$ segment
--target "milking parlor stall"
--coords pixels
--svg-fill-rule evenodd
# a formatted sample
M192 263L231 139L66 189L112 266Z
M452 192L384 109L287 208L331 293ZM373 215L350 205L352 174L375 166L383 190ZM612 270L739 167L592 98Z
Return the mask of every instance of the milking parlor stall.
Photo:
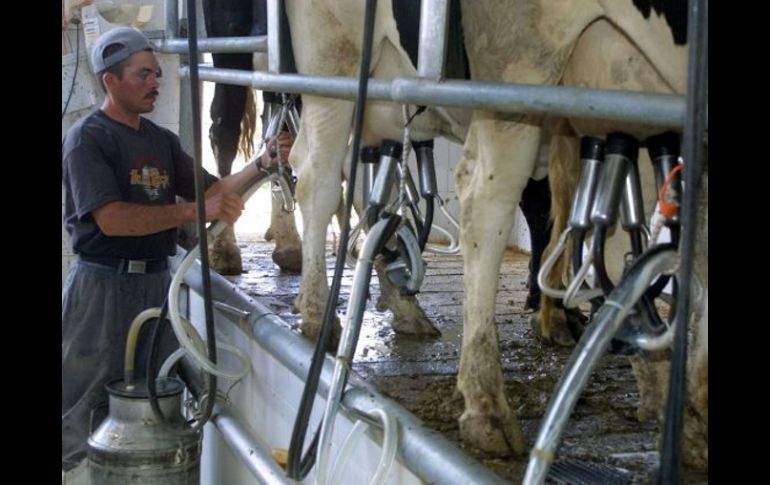
M62 483L129 484L374 483L558 483L708 483L708 351L707 0L681 1L680 18L631 0L478 2L446 0L212 1L62 1L62 138L72 123L101 106L104 95L88 58L98 35L123 25L137 27L153 42L163 74L154 111L144 116L177 134L198 168L219 176L223 150L208 137L223 123L210 115L216 85L245 87L252 106L254 156L232 149L232 173L255 161L267 138L287 130L295 140L290 157L262 170L241 193L247 207L230 233L223 223L209 223L201 245L197 226L188 229L170 263L173 278L164 309L150 307L133 321L140 338L149 338L155 320L181 344L166 362L155 362L149 382L112 385L107 418L92 425L86 472ZM233 69L212 55L253 54L253 70ZM243 33L232 31L218 8L255 20ZM62 285L75 255L62 225Z

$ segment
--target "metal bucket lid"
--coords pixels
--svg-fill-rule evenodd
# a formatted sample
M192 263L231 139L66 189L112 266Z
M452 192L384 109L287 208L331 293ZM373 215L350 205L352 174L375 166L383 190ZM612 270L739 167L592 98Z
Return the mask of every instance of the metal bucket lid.
M138 379L129 386L123 379L116 379L109 382L105 385L106 391L112 395L123 397L147 399L149 396L146 379ZM156 379L156 393L158 398L167 397L179 394L183 391L184 385L179 379L171 377L162 377Z

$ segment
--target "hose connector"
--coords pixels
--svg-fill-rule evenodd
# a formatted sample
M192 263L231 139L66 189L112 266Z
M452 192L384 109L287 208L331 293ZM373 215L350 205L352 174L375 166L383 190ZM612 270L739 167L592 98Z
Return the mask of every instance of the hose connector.
M638 157L638 149L639 145L635 138L622 133L611 133L607 138L605 150L605 162L600 172L594 201L591 213L591 220L594 224L598 224L610 227L614 225L617 220L618 209L621 193L632 162Z
M604 159L604 150L605 144L602 139L590 136L583 136L581 140L581 149L580 153L581 163L580 179L574 196L568 225L574 229L588 230L591 226L590 213L594 199L601 166Z

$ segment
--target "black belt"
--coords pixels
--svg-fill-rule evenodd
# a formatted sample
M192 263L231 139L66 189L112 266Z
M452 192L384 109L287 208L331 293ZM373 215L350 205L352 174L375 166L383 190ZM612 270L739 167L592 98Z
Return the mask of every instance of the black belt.
M101 265L113 268L120 273L131 273L136 274L157 273L168 269L168 262L167 258L157 259L127 259L105 256L97 256L81 254L78 256L82 261Z

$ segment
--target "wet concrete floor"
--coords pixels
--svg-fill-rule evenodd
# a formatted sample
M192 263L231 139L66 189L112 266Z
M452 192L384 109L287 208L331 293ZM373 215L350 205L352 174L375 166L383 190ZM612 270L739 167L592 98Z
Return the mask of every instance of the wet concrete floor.
M459 437L457 419L463 411L463 400L455 391L462 332L462 259L458 256L426 254L427 270L421 293L417 297L428 315L443 333L438 338L418 339L395 335L388 323L390 313L376 311L373 306L380 292L376 276L372 278L371 292L373 299L368 302L353 368L360 376L373 384L385 395L399 402L422 420L427 427L437 430L512 483L521 483L527 458L497 458L464 445ZM561 440L557 460L573 460L607 466L627 483L654 483L659 462L656 441L658 426L654 421L639 422L635 414L639 398L628 357L606 354L580 397ZM507 250L502 263L496 309L501 357L509 403L519 419L530 448L533 444L550 395L571 352L571 348L544 346L535 338L529 324L530 313L524 310L528 255ZM229 278L241 289L264 302L293 328L298 330L300 315L294 313L293 302L299 287L299 275L280 271L270 258L273 246L258 235L238 235L244 263L244 275ZM338 309L339 316L345 313L353 272L351 268L345 269ZM707 473L684 469L682 483L707 483ZM327 262L330 280L335 262L329 245ZM594 483L609 483L607 477Z

